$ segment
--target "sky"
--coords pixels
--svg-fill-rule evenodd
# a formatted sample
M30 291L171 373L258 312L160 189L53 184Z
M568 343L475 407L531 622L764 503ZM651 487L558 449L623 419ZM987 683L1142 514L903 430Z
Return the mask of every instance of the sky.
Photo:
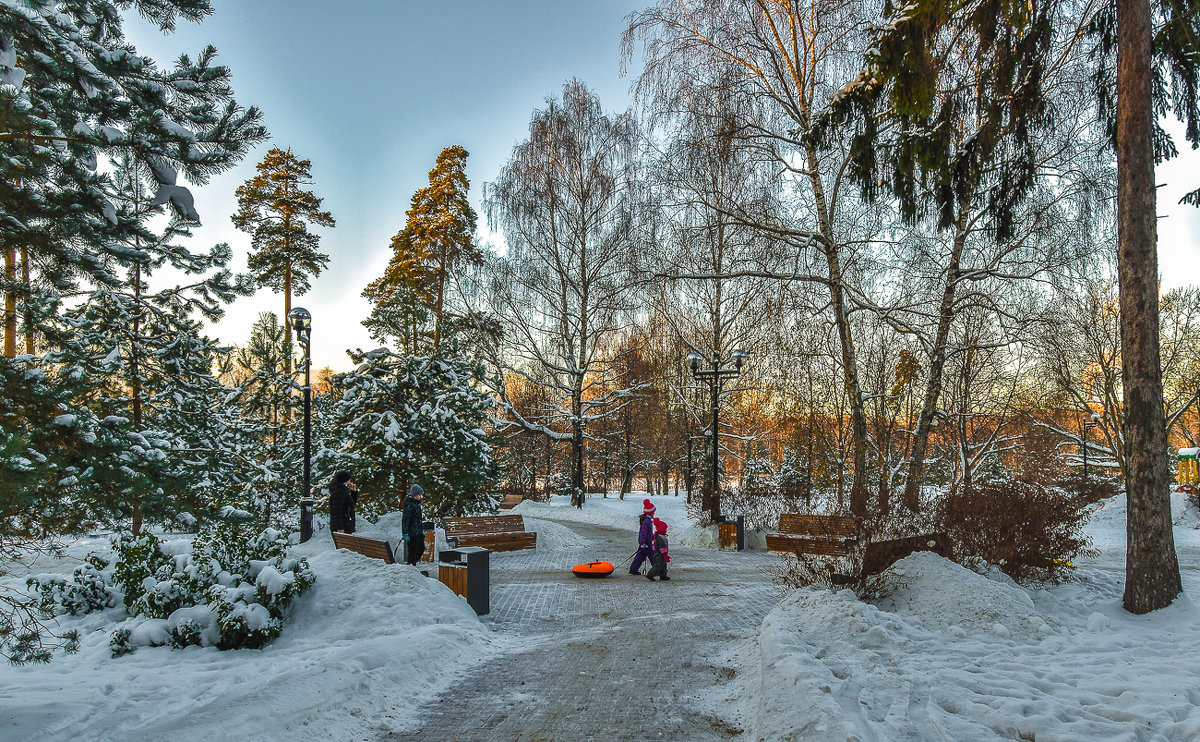
M236 209L235 189L255 174L255 166L271 147L287 148L312 163L312 189L337 221L335 229L315 228L330 262L308 293L292 299L312 313L313 368L351 369L347 349L379 347L360 324L370 311L361 290L382 273L390 256L390 240L403 226L413 192L428 184L428 173L441 149L458 143L469 151L467 174L483 240L492 242L481 202L482 184L495 179L516 144L527 138L530 115L574 76L586 82L609 111L629 108L631 76L621 77L620 42L627 14L650 4L628 0L508 0L504 2L356 0L213 0L214 14L200 24L181 22L169 36L139 19L129 18L126 35L138 50L165 66L185 53L193 57L209 43L218 48L218 61L231 69L237 102L261 108L271 139L252 150L239 166L192 189L202 221L189 245L204 247L227 241L235 251L234 271L244 271L251 236L235 229L229 219ZM261 288L254 296L236 301L210 333L225 343L243 344L261 311L283 312L283 295Z
M345 350L378 347L360 323L370 312L361 290L381 274L390 256L390 238L403 227L412 194L428 184L427 175L442 148L459 143L470 152L467 170L483 243L497 244L500 238L489 231L481 201L482 185L496 177L517 143L527 138L530 115L574 76L587 83L607 110L623 110L632 104L629 89L638 68L635 60L628 76L621 76L620 39L629 13L650 5L649 0L531 0L432 2L425 0L213 0L215 13L199 25L184 22L169 36L140 20L130 19L126 34L138 50L163 64L212 44L231 71L237 101L261 108L271 139L255 148L237 167L192 189L203 223L188 246L202 248L225 241L234 248L234 270L244 271L251 236L234 229L229 217L236 209L235 189L255 174L255 166L272 146L287 149L312 163L313 190L338 222L334 229L315 228L330 262L308 293L292 299L313 314L313 366L347 370L353 366ZM1176 204L1183 193L1200 186L1200 155L1181 143L1182 157L1159 167L1160 267L1165 287L1200 283L1200 209ZM265 289L235 302L210 332L225 343L244 344L260 311L283 312L283 296Z

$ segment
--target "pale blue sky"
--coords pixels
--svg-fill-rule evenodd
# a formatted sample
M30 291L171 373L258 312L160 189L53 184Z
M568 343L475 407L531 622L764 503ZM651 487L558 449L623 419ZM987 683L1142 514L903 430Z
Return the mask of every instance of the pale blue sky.
M296 155L311 160L315 191L337 220L337 228L318 231L331 262L309 293L293 300L313 312L313 367L350 368L345 349L377 347L359 323L370 310L360 291L381 273L390 255L389 240L403 225L412 192L427 184L427 174L441 148L459 143L469 150L468 173L482 232L487 226L479 201L483 183L494 179L516 143L525 138L531 113L573 76L586 82L610 111L628 108L631 77L620 77L620 39L628 13L651 4L651 0L472 0L213 0L215 14L200 24L181 23L175 34L165 36L143 22L130 21L126 33L139 50L166 65L183 52L193 56L210 42L218 49L220 62L231 68L238 102L262 108L272 139L251 152L239 167L194 190L203 226L195 231L197 247L228 241L234 248L236 270L244 270L250 236L234 230L229 218L236 208L235 189L255 172L254 166L271 146L290 147ZM1184 156L1159 168L1160 241L1160 264L1165 286L1200 283L1200 209L1175 205L1181 194L1200 185L1200 157L1183 143ZM260 311L282 312L283 296L261 289L254 297L236 301L212 332L224 342L243 343Z
M229 218L236 208L235 189L255 172L255 165L271 146L291 147L295 155L312 160L313 189L338 222L335 229L317 229L330 262L309 293L292 300L313 312L313 367L350 368L345 349L377 347L360 324L370 309L360 295L365 285L380 275L390 255L390 238L402 227L413 191L424 186L437 154L446 146L460 143L469 150L468 175L482 231L487 225L479 202L483 183L494 179L517 143L527 137L530 115L573 76L587 82L609 111L628 108L630 78L620 77L620 40L627 14L650 3L631 0L508 0L504 2L348 0L213 0L215 14L200 24L181 23L174 34L164 35L143 22L130 20L126 33L139 51L164 64L213 44L221 62L231 68L238 102L261 108L272 139L254 150L238 167L193 190L204 226L196 230L195 244L202 246L224 241L233 245L237 270L244 270L250 235L234 230ZM243 343L260 311L282 313L283 295L264 290L233 304L213 332L224 342Z

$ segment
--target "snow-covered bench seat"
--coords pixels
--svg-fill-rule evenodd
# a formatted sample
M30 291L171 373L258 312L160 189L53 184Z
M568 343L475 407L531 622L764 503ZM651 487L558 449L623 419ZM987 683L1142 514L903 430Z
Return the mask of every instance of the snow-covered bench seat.
M396 563L392 548L388 542L358 536L335 531L332 535L336 548L345 549L373 558L381 559L388 564Z
M447 540L456 547L475 546L486 548L493 551L503 551L536 548L536 532L527 532L525 528L522 514L469 517L445 517L445 531Z
M785 513L780 516L778 533L766 534L766 543L769 551L839 557L848 555L857 544L861 526L861 519L853 516L840 516Z

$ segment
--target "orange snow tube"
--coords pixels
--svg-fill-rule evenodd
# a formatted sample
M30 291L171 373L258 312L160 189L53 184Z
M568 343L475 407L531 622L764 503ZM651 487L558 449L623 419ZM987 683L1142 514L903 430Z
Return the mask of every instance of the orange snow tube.
M594 578L605 577L611 574L614 570L613 564L607 561L594 561L584 564L580 564L575 566L572 571L575 576L587 578Z

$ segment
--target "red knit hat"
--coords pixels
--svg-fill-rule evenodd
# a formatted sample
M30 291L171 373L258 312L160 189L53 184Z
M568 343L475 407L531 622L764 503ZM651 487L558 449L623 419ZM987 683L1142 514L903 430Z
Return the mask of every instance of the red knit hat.
M655 513L656 509L649 499L644 499L643 504L643 513L646 514L651 515Z
M656 531L661 534L666 534L668 527L667 523L656 518L653 521L654 526Z

